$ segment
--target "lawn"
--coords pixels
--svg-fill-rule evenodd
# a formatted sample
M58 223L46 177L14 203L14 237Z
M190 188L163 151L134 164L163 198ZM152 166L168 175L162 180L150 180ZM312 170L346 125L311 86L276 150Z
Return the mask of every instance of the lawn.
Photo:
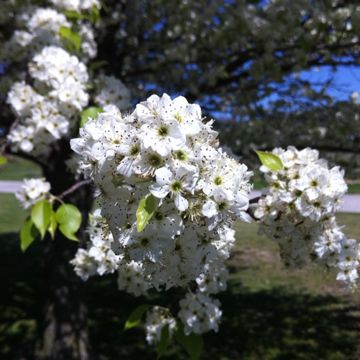
M360 359L360 312L358 293L350 293L341 288L334 280L334 274L324 273L314 266L298 271L290 271L283 268L275 244L263 237L258 237L256 224L237 224L237 247L228 263L231 274L228 290L219 295L224 313L219 333L205 335L205 350L203 359L228 360L240 359L245 360L286 360L309 359L351 360ZM17 232L27 214L14 201L13 195L0 195L0 240L3 248L0 254L0 273L3 292L0 301L0 359L26 358L27 350L31 347L35 332L35 319L39 312L39 297L42 291L40 242L34 245L23 255L19 249ZM94 349L106 359L156 359L155 353L145 346L143 330L137 329L124 333L121 328L127 316L135 306L149 300L141 298L134 298L116 290L116 280L115 275L91 280L83 286L84 297L89 309L89 327ZM360 240L359 214L339 214L339 222L345 226L345 232ZM176 346L171 348L166 359L187 359L183 353L178 354ZM151 299L156 302L156 295Z
M25 160L18 157L10 156L6 165L0 165L0 180L21 180L25 178L40 177L41 175L41 171L39 167L31 161Z
M354 184L349 184L348 187L348 193L360 193L360 184L358 183L352 183Z
M13 194L0 194L0 233L10 233L15 232L19 230L27 215L25 211L21 208L19 203Z

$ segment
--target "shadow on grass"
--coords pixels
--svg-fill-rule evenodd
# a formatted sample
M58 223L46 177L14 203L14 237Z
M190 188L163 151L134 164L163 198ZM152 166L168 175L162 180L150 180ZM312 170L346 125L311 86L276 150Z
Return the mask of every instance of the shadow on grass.
M285 287L253 292L236 284L230 284L229 290L219 297L222 303L223 319L219 333L205 335L205 345L204 360L239 359L265 359L348 360L360 358L358 342L360 322L358 307L340 298L329 296L315 296ZM0 282L2 289L0 300L0 359L31 359L31 351L36 331L35 320L39 313L42 293L41 262L37 245L31 247L25 255L19 249L17 234L1 234L0 239ZM146 346L143 332L139 329L123 332L123 325L131 310L147 300L132 297L116 289L116 276L91 279L83 289L83 294L89 309L89 324L92 347L100 359L156 359L154 351ZM171 349L168 359L186 359L185 354L174 354L175 349Z
M0 284L1 288L0 299L0 359L18 359L27 358L32 351L35 328L35 320L39 313L39 308L41 292L40 261L36 247L30 248L28 254L23 254L20 249L19 244L19 237L17 233L0 234Z
M358 345L360 318L356 313L359 309L334 297L328 296L314 296L305 294L290 292L285 288L274 288L269 291L260 291L252 293L245 289L236 294L232 294L231 289L220 297L224 314L219 334L209 334L206 341L211 345L207 352L207 358L218 359L307 359L359 359Z

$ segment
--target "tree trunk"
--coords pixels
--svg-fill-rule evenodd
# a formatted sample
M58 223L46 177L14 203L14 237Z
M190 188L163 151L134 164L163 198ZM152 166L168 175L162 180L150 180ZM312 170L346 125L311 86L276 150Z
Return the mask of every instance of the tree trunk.
M57 360L89 360L89 348L86 319L86 307L81 301L79 291L79 282L69 262L74 254L75 246L68 244L69 240L59 237L54 240L47 240L47 248L45 252L44 277L44 284L45 288L44 295L44 304L41 319L39 319L39 335L36 352L36 359Z
M36 359L47 360L86 360L90 359L89 341L87 327L87 310L85 305L81 300L80 290L82 285L81 281L77 276L69 262L73 257L79 244L65 238L57 231L54 241L47 237L44 243L44 250L43 277L44 281L43 306L41 317L38 321L38 338L35 353ZM50 157L51 163L44 170L45 177L52 184L51 192L57 196L76 182L72 174L68 171L64 162L69 149L65 146L65 151L55 153ZM92 190L88 187L82 187L64 199L65 202L75 204L83 214L82 228L79 233L79 237L84 240L85 234L84 230L86 226L89 212L92 204Z

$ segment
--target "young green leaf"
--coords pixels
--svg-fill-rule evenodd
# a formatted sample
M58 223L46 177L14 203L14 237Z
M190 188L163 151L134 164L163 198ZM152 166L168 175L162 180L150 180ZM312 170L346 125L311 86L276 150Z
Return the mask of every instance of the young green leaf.
M59 32L59 34L62 39L66 41L70 48L70 50L75 50L76 52L80 52L81 48L81 38L79 34L71 29L71 28L63 26L61 26Z
M100 18L100 12L97 6L94 5L91 9L90 15L89 16L89 20L93 23L95 24Z
M58 224L56 218L55 213L53 210L51 213L50 221L48 229L48 231L50 234L52 239L54 239L55 234Z
M50 223L50 221L52 210L52 206L49 202L48 200L44 199L38 202L32 207L31 212L31 219L33 223L39 231L41 235L41 238L44 238L46 232Z
M73 10L68 10L64 11L64 15L69 19L72 20L81 20L83 19L83 15L80 13Z
M165 353L170 343L170 337L169 326L167 323L161 330L161 334L159 343L157 347L157 359L160 359Z
M35 239L38 234L30 218L24 224L21 229L20 232L20 246L22 251L25 252L25 251L32 243Z
M147 304L143 304L134 309L128 318L125 324L124 329L125 330L127 330L135 327L139 325L144 314L151 306L152 305Z
M144 198L141 199L136 213L137 223L137 230L138 232L142 232L153 215L156 209L158 204L158 200L151 194L147 194Z
M89 107L81 112L81 116L80 127L82 127L91 119L96 119L99 113L100 113L104 110L102 108L96 107Z
M70 231L61 225L59 227L60 232L68 239L73 241L77 241L78 243L79 239L75 234L70 232Z
M75 234L79 229L81 225L82 217L80 212L77 207L71 204L62 204L57 210L55 214L55 218L59 225L59 229L64 236L71 240L78 241L78 239Z
M88 67L89 70L92 71L96 70L108 64L108 61L102 60L97 60L99 61L94 61L89 64Z
M185 335L184 331L183 326L182 324L178 324L177 328L174 334L175 335L175 339L183 346L189 355L191 359L192 360L197 360L200 358L203 348L203 340L202 336L198 335L192 333L188 335Z
M268 152L260 151L256 151L257 154L262 164L266 167L273 171L278 171L283 169L283 164L280 158L276 155L272 153Z
M7 158L1 155L0 156L0 165L5 165L7 162Z

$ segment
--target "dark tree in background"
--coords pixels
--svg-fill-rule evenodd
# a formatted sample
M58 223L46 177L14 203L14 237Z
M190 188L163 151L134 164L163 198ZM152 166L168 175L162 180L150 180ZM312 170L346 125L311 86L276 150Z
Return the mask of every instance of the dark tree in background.
M266 148L290 144L301 147L316 145L329 158L339 161L348 168L353 176L358 175L358 170L354 169L354 158L359 165L359 129L356 107L349 95L348 102L339 102L329 94L328 90L335 87L334 74L339 66L357 67L359 52L359 25L360 9L357 1L289 1L128 1L119 6L119 18L120 30L101 33L100 42L104 48L117 49L116 56L111 56L105 69L117 69L119 75L128 84L133 86L135 99L140 99L152 92L167 92L171 94L181 94L200 103L210 116L221 120L221 129L232 129L228 132L237 136L221 136L237 154L247 157L255 147ZM330 75L321 82L299 76L300 71L325 68Z

